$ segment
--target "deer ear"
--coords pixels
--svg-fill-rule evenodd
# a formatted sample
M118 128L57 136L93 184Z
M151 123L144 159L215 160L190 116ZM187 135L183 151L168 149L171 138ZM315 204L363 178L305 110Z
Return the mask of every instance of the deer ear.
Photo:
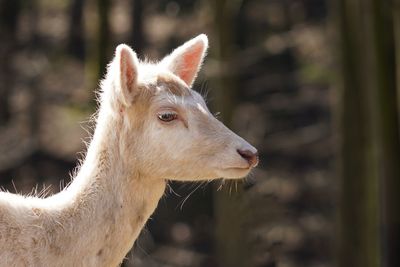
M204 33L188 41L181 46L177 48L168 56L164 58L160 63L165 66L173 73L182 79L188 86L192 85L202 64L204 58L208 47L208 37Z
M115 63L117 64L118 68L118 74L120 74L116 77L117 83L119 80L119 85L117 90L120 90L120 99L122 103L126 106L130 106L132 102L133 102L138 90L137 86L138 74L138 68L139 62L136 53L128 46L124 44L120 44L116 49Z

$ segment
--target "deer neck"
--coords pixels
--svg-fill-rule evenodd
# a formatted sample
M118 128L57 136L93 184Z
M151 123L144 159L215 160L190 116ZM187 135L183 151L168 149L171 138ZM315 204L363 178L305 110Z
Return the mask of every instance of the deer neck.
M116 131L121 123L111 118L104 118L100 112L96 130L85 160L79 172L69 188L60 194L68 198L72 197L72 201L68 200L61 210L59 219L66 229L70 225L69 235L78 260L86 259L87 266L93 265L98 266L110 266L118 264L132 246L148 218L154 211L165 189L165 180L153 177L144 177L139 170L131 166L135 164L126 161L121 154L121 140Z

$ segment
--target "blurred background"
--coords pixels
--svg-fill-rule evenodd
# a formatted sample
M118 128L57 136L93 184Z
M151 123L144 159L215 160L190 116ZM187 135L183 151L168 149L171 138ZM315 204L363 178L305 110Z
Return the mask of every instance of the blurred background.
M89 118L95 111L94 93L117 44L128 43L144 59L158 60L187 40L201 33L207 33L210 41L209 54L194 88L206 96L213 112L219 112L219 118L260 150L260 165L246 180L239 183L219 182L207 184L171 183L152 218L124 262L122 266L149 267L165 266L172 267L319 267L340 266L345 267L400 266L399 254L400 202L400 151L398 114L400 81L400 1L358 0L160 0L0 0L0 184L4 190L26 194L33 190L45 194L54 194L70 181L70 175L90 136Z

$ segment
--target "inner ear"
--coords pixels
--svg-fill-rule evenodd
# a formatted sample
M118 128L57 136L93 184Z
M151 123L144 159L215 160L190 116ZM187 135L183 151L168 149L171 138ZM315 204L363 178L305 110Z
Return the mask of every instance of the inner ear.
M190 40L181 46L177 48L168 56L162 60L161 64L165 65L169 70L185 82L188 86L192 85L200 69L206 53L208 46L208 40L206 35L202 34Z
M136 54L129 46L123 44L118 46L116 52L117 62L119 66L119 76L120 92L120 96L121 100L124 105L129 106L133 102L138 90L137 79L138 81L138 60Z
M120 62L121 74L121 81L123 81L125 87L126 86L127 93L132 93L134 85L136 85L137 77L137 71L132 59L131 59L128 51L122 49L121 54Z
M204 50L204 46L200 44L196 44L192 49L183 54L182 59L182 64L183 66L177 70L177 76L178 76L189 85L191 85L196 77L202 63Z

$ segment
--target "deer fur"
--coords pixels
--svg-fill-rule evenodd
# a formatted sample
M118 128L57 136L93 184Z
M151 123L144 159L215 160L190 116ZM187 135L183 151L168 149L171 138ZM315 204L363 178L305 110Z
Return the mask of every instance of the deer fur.
M231 131L211 115L203 99L198 93L190 89L202 63L208 46L206 35L200 35L178 48L158 63L140 62L132 49L125 45L119 45L101 87L99 107L94 134L85 158L71 184L58 194L45 198L0 192L0 266L97 266L118 266L131 248L144 225L155 209L164 192L167 180L198 181L203 179L230 178L234 179L246 176L257 163L256 149Z

